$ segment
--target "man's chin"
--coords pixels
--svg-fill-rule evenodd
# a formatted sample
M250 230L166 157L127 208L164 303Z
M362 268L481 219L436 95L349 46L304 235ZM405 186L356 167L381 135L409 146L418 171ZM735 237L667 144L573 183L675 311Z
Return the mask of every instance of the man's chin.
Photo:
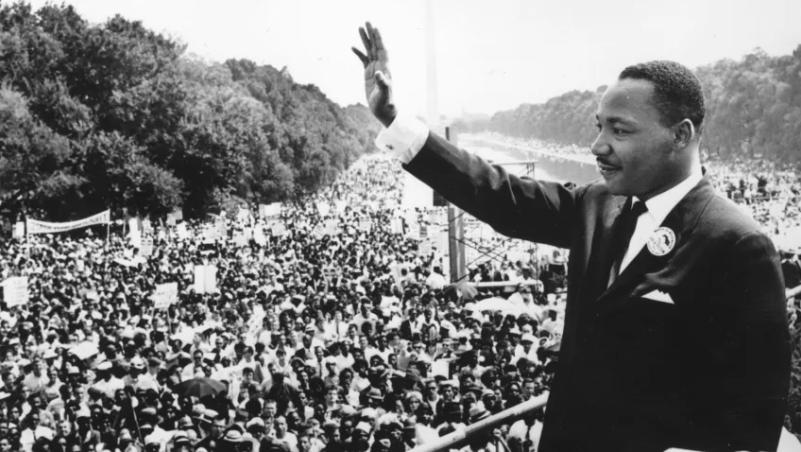
M611 177L604 177L604 183L611 194L618 196L629 196L630 192L617 178Z

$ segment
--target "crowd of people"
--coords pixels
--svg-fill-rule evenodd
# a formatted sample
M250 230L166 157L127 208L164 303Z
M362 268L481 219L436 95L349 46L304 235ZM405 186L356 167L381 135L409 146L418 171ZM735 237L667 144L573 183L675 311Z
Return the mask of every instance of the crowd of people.
M116 233L106 237L102 228L7 241L2 249L2 278L27 276L28 296L25 302L0 306L0 451L172 451L395 452L409 449L483 419L508 407L547 393L558 353L564 305L564 256L548 252L548 259L536 253L486 256L469 264L470 273L462 284L447 284L447 261L426 223L437 214L419 209L405 212L398 228L402 192L401 168L384 157L368 155L352 166L334 185L304 203L283 206L279 216L267 218L220 220L179 222L175 227L160 223L142 232L153 239L153 248L144 256L140 241ZM539 410L474 439L469 447L495 452L536 451L543 412ZM177 301L157 304L153 295L158 285L177 282ZM212 283L197 285L197 266L213 267ZM486 290L471 283L479 281L506 281ZM210 240L212 224L219 235Z
M477 238L468 276L461 284L449 285L442 233L442 210L403 209L401 168L383 156L364 156L333 185L304 203L284 205L279 215L254 219L243 215L168 225L163 222L142 232L153 240L153 248L144 256L140 239L88 229L67 234L35 236L6 242L2 250L2 278L28 277L28 301L14 306L0 304L0 451L176 451L395 452L408 450L519 403L547 393L558 355L564 309L565 257L559 251L528 246L526 252L486 253L506 246L498 237ZM788 173L764 180L731 169L713 174L720 191L770 219L779 210L766 204L783 201L785 221L797 221L798 180ZM475 438L469 448L491 452L535 452L544 411L537 411ZM178 300L158 307L153 295L158 284L177 282ZM195 268L201 265L215 268L211 289L199 291ZM794 300L789 302L791 328L799 321ZM487 290L474 282L501 281Z

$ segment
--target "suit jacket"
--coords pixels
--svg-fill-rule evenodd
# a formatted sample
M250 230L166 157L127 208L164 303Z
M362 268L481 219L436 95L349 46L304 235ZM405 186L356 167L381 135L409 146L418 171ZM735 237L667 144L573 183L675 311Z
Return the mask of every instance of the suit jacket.
M611 230L627 198L610 194L603 182L572 189L558 184L517 177L457 148L435 134L430 134L422 150L404 168L461 208L506 235L570 249L567 303L559 363L549 399L540 447L542 451L661 451L673 446L699 450L775 449L783 420L789 381L790 349L782 275L776 250L754 221L727 200L717 195L707 180L703 180L686 195L661 224L676 233L675 247L664 256L655 256L645 247L607 288L612 256ZM673 304L642 297L654 289L668 293Z

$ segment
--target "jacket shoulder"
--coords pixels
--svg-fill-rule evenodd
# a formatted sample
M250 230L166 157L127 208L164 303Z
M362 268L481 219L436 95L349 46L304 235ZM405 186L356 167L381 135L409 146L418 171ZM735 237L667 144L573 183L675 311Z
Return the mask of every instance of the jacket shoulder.
M712 238L721 238L736 241L744 237L754 235L765 235L762 228L745 208L736 204L722 195L714 191L700 218L698 232L703 231Z

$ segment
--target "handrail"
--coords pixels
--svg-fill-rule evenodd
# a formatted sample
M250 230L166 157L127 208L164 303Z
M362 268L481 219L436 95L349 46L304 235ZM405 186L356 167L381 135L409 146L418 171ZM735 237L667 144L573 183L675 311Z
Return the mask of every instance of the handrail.
M528 286L538 284L540 280L532 279L517 281L500 281L482 282L470 283L477 288L496 288L521 285ZM791 288L786 289L785 296L786 299L792 298L801 294L801 285Z
M521 285L525 286L529 286L541 284L541 281L536 279L526 279L528 280L510 281L496 281L480 282L470 283L479 289L486 288L497 288L504 287Z
M545 406L547 402L549 394L547 392L543 394L516 405L477 422L443 436L432 442L420 445L411 450L411 452L439 452L448 449L458 447L468 441L470 437L474 435L517 419L529 413Z

